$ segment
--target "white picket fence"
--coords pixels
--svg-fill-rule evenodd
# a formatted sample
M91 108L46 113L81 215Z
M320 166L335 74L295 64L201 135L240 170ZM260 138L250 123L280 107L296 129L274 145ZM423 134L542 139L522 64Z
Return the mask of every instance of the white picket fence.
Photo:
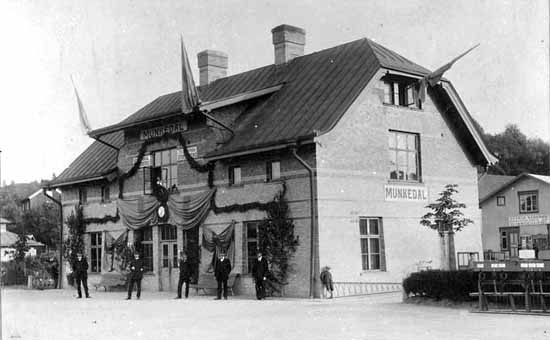
M333 282L334 289L333 293L333 297L341 297L352 296L365 295L385 293L398 292L402 291L402 287L401 283L389 282Z

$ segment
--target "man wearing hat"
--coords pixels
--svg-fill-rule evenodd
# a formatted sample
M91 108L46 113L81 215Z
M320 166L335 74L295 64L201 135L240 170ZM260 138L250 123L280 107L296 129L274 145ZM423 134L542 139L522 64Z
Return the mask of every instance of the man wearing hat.
M179 278L177 290L177 299L181 299L182 295L182 288L184 282L185 284L185 298L188 298L189 290L189 285L192 273L191 266L187 257L186 253L180 250L179 255L179 261L178 265L179 269Z
M223 293L224 299L227 299L227 283L229 274L231 270L231 265L230 260L226 258L226 254L222 251L219 256L216 262L215 271L215 277L217 281L218 288L217 289L217 296L216 300L220 300L222 293L222 286L223 288Z
M255 282L256 294L257 299L260 300L265 297L265 291L264 282L267 278L268 272L268 265L267 260L263 257L261 252L258 252L257 257L253 264L252 270L252 274L254 278Z
M333 299L333 285L332 276L330 272L330 267L326 266L324 268L323 266L320 276L321 281L324 288L325 297L327 297L330 292L330 297L327 298Z
M128 279L129 283L128 284L128 295L127 300L131 300L133 287L135 283L137 287L137 294L136 292L137 299L140 299L141 291L141 281L143 276L144 268L143 262L140 258L140 254L136 251L132 260L130 264L130 271Z
M89 291L88 293L87 276L88 264L87 260L83 256L82 252L78 252L76 260L73 263L72 267L77 288L78 296L77 298L82 298L81 285L83 285L86 298L90 298Z

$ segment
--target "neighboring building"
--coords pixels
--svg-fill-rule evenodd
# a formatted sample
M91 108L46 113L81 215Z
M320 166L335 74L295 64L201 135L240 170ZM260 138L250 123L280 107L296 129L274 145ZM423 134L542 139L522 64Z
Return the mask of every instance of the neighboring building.
M9 261L14 259L15 255L15 244L18 239L18 234L8 231L7 232L7 227L15 226L15 223L5 219L0 218L0 261L4 262ZM26 256L36 256L43 252L45 248L45 245L35 240L34 235L27 235L27 245L29 248L25 253Z
M480 206L482 210L482 235L485 258L490 259L517 258L521 249L536 249L537 257L541 259L550 259L550 176L537 175L524 173L516 177L512 177L491 191L480 197ZM487 182L493 182L492 175L487 175ZM482 177L480 188L486 184Z
M43 204L53 204L50 198L45 195L42 189L38 190L21 201L21 204L23 211L30 211L31 209L35 209L39 207ZM61 200L61 193L56 190L51 190L48 194L52 196L54 199Z
M174 290L177 282L176 254L183 247L201 256L200 273L206 272L212 256L203 246L203 237L235 227L231 250L235 265L233 272L242 274L235 290L242 294L254 294L249 261L256 256L258 244L258 222L266 217L265 212L255 209L213 212L212 206L270 202L285 184L290 213L300 243L293 260L293 271L284 292L291 296L319 296L319 267L329 265L336 281L357 282L399 282L423 261L431 261L434 268L439 267L440 243L438 233L419 224L420 217L427 212L425 206L436 198L446 184L459 184L457 199L467 204L464 214L475 221L455 237L456 252L481 253L481 214L478 206L477 171L494 161L475 128L470 115L448 79L429 89L424 103L417 100L417 83L430 71L369 39L361 39L304 56L305 30L283 24L273 29L275 64L226 77L227 57L224 53L209 50L199 53L200 85L198 90L207 114L181 114L181 92L163 95L117 124L94 131L90 134L98 139L49 185L62 190L63 214L67 217L80 203L86 218L97 218L86 226L85 242L91 263L90 281L99 280L97 274L110 270L104 256L108 243L128 230L128 240L139 244L148 268L143 284L147 289ZM205 202L195 225L182 211L197 202ZM151 195L157 189L156 182L173 192L160 200ZM215 165L208 173L187 160L189 155L201 164L208 162ZM120 219L98 219L120 215Z

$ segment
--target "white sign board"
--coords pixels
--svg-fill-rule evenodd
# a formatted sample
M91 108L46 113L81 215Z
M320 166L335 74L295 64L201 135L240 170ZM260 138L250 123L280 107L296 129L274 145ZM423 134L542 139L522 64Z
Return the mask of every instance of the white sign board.
M535 215L529 214L531 215L527 215L511 216L509 218L509 226L534 225L539 225L550 224L550 216L546 215Z
M392 185L384 185L385 201L395 201L418 202L424 202L428 201L428 190L426 187L420 186Z
M148 140L148 139L161 137L167 134L174 134L188 130L187 121L182 121L182 122L170 124L154 128L146 129L140 131L140 139L143 140Z

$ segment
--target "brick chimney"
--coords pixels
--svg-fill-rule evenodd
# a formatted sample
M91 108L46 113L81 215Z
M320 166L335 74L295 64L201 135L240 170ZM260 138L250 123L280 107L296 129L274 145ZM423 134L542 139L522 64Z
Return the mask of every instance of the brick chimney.
M275 64L281 64L289 61L296 57L302 56L304 54L305 38L305 30L301 28L289 25L283 24L272 29L272 37L274 46Z
M227 75L228 61L228 57L226 53L220 51L210 50L205 50L197 54L198 60L198 64L200 75L200 85L206 85L212 82L217 79L225 77Z

